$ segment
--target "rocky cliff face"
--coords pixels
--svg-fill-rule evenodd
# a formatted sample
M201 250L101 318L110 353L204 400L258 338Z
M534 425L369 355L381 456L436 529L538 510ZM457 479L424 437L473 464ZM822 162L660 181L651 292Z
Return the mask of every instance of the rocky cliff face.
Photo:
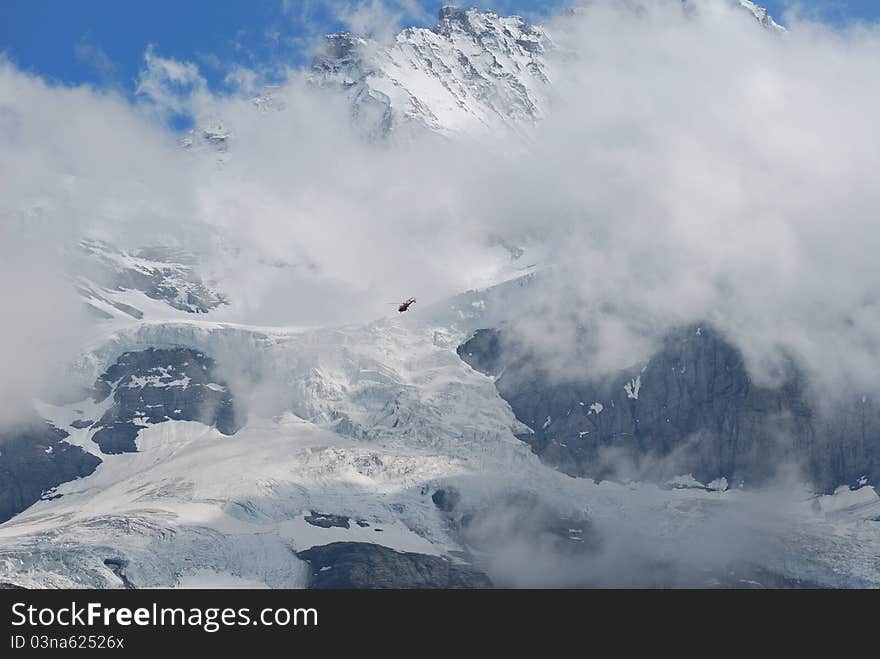
M0 523L4 522L42 498L53 498L52 489L65 482L91 474L102 461L81 448L63 441L68 437L68 433L35 418L31 423L0 432Z
M740 6L752 13L758 22L765 28L781 32L786 31L784 27L778 24L769 13L767 9L749 0L738 0Z
M551 33L542 25L533 25L517 15L505 17L491 11L446 6L441 8L434 28L406 28L388 45L363 36L344 32L327 35L309 73L311 81L319 87L340 92L348 98L353 124L371 139L403 137L426 131L448 137L520 134L546 116L554 77L551 53L557 50ZM217 118L190 130L180 144L189 151L209 153L220 163L227 162L235 136L234 130ZM774 21L767 9L748 0L728 0L748 12L767 30L782 32L786 29ZM286 104L273 85L251 100L256 111L285 111ZM699 12L699 5L690 0L681 0L684 11Z
M880 412L868 397L821 413L813 403L803 378L793 369L783 385L773 388L758 385L751 380L739 351L712 328L695 326L670 334L649 361L610 375L593 377L586 367L581 378L560 383L549 376L534 357L516 351L505 340L504 331L482 330L458 349L461 357L479 371L497 375L497 390L511 405L516 417L534 431L522 437L544 461L571 475L618 479L648 479L662 482L688 473L701 483L720 482L754 484L771 480L783 466L799 468L823 490L832 490L839 485L880 480Z
M214 361L200 352L184 348L161 350L151 348L145 351L124 353L98 380L95 387L95 400L100 403L113 394L113 403L94 426L97 430L91 438L106 454L137 451L135 441L140 430L145 426L171 420L197 421L217 428L225 434L233 434L239 427L236 421L232 397L227 385L218 379L214 371Z
M551 79L545 55L553 45L544 29L529 24L520 17L501 17L492 12L443 7L435 29L412 28L402 31L391 45L386 47L363 38L344 33L326 37L324 51L313 61L313 80L321 86L340 89L349 95L355 123L369 135L381 137L409 130L427 129L446 135L512 129L535 122L543 116L544 99Z
M114 316L114 310L136 319L144 317L141 309L114 299L119 293L133 292L141 293L151 300L157 301L188 314L205 314L227 303L226 298L201 279L196 270L197 263L194 256L181 250L157 246L131 252L119 249L105 242L87 239L81 241L74 253L81 272L87 274L78 278L76 286L90 311L108 318Z

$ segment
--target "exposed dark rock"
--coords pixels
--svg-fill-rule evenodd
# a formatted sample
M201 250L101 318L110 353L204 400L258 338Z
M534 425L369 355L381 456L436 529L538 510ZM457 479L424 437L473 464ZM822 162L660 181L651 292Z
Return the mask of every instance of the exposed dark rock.
M308 562L311 568L309 588L318 589L414 589L491 588L492 584L486 575L470 567L456 564L446 558L406 552L399 552L383 546L368 543L338 542L312 548L298 553L299 557Z
M349 517L340 515L318 513L311 510L311 515L305 516L305 521L314 526L325 528L337 527L346 529L350 528Z
M6 582L0 582L0 590L25 590L25 587L10 583Z
M70 426L76 429L80 429L87 428L93 425L94 421L90 419L88 420L83 420L75 420L70 423Z
M313 71L321 73L335 73L341 71L348 71L360 64L359 43L358 38L348 33L336 33L324 37L323 46L314 59L312 65Z
M476 369L495 375L499 394L508 401L518 419L535 432L521 437L543 461L571 475L598 478L635 478L662 481L678 474L691 474L703 484L724 476L732 483L758 484L775 476L780 465L791 462L800 466L821 490L831 491L840 484L854 483L864 476L872 483L880 483L880 408L867 398L819 415L803 378L793 366L779 387L759 386L750 379L740 351L708 326L693 326L670 334L648 362L605 376L592 376L586 364L580 377L562 383L548 376L538 358L506 345L504 331L482 330L457 349L461 358Z
M445 512L451 512L458 504L461 498L460 494L455 488L446 488L444 489L438 489L431 497L435 505L441 510Z
M65 482L91 474L102 461L79 447L63 441L69 434L39 419L19 427L0 431L0 524L41 499L45 493Z
M125 573L125 569L127 566L127 561L120 559L106 559L102 562L122 581L124 588L129 589L135 589L134 584L130 581Z
M486 329L476 330L472 338L457 348L459 357L476 370L486 374L494 376L500 373L502 366L502 344L500 331Z
M95 383L95 399L100 402L112 394L114 403L94 426L98 429L92 438L104 452L109 454L136 451L135 439L145 423L153 424L171 420L197 421L215 427L224 434L234 434L240 426L235 414L232 396L227 385L216 375L215 361L200 352L184 348L168 349L152 349L125 353Z

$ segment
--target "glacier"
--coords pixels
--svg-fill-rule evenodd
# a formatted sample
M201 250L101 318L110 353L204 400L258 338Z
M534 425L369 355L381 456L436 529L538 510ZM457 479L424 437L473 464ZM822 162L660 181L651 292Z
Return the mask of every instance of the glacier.
M523 310L522 301L553 263L538 247L495 239L502 257L486 266L480 286L407 313L339 327L281 327L246 323L239 302L185 248L167 246L127 249L87 236L74 249L78 274L71 282L93 313L92 338L62 376L78 385L69 400L34 400L34 412L49 424L54 440L39 450L46 456L70 452L78 461L28 502L18 501L0 527L0 582L33 588L306 587L349 583L331 573L361 559L381 573L370 586L426 587L430 582L395 581L393 566L429 567L441 586L880 587L880 498L869 476L819 489L780 474L754 487L731 474L685 470L658 478L603 477L582 460L612 424L619 435L641 419L631 412L654 399L674 368L661 359L665 380L638 364L611 379L608 394L599 386L569 400L571 390L506 388L525 365L508 361L491 333ZM348 32L328 36L309 73L310 83L345 98L353 121L368 139L401 139L423 130L449 141L483 133L529 140L529 128L546 117L551 104L555 42L547 28L491 12L445 7L434 29L409 28L385 45ZM236 129L218 118L186 134L179 145L194 156L223 163L235 156ZM250 102L253 112L284 113L284 102L270 88ZM736 1L772 34L786 31L764 9L749 0ZM117 422L126 428L126 442L105 443L99 434ZM204 410L206 404L235 406L235 424ZM713 342L708 326L687 333ZM7 467L0 445L0 479Z
M135 321L105 340L76 365L85 383L94 380L122 355L149 346L188 347L214 356L220 364L239 363L223 376L248 412L246 423L232 435L195 421L146 422L137 436L137 451L105 455L92 439L94 429L71 426L76 419L98 417L92 400L36 405L42 417L71 433L65 441L101 458L95 473L57 486L51 499L43 499L0 526L0 581L34 587L182 587L207 574L214 586L246 582L271 587L307 587L309 568L298 553L334 543L368 543L425 556L436 556L484 572L498 586L639 584L656 577L661 562L666 585L714 585L733 563L761 567L779 578L833 586L880 586L876 549L880 544L880 500L871 485L818 497L806 489L671 488L658 484L572 478L541 461L517 435L528 431L496 389L493 378L469 367L455 351L474 326L488 319L461 318L455 300L448 301L443 323L438 309L424 318L386 318L363 326L309 330L257 329L205 321L171 322ZM598 539L590 551L570 553L513 532L510 543L530 556L532 569L479 544L486 538L467 529L467 521L480 514L487 501L519 500L525 495L539 501L543 519L582 520ZM358 520L358 524L318 526L307 520L317 513ZM457 493L452 513L435 502L439 489ZM510 288L510 284L472 293L488 300ZM650 557L637 551L650 538ZM262 397L260 381L271 395Z

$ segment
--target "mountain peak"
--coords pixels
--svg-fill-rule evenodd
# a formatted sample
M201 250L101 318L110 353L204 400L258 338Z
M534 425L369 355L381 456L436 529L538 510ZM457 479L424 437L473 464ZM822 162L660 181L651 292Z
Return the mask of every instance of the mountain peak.
M463 26L469 25L469 18L468 14L476 12L473 8L469 10L465 10L453 5L444 5L439 11L439 22L438 27L443 26L451 26L455 24Z
M322 86L337 87L350 95L355 122L370 136L384 137L401 131L427 129L443 134L456 134L518 128L536 122L542 115L543 98L549 79L543 54L553 46L544 31L529 24L518 16L502 17L493 12L445 6L440 10L438 24L434 29L410 28L403 30L390 45L384 46L347 33L331 35L325 40L325 50L312 62L313 81Z
M769 13L768 9L750 0L738 0L739 5L751 12L758 22L766 28L783 32L787 29L778 24Z
M382 139L426 130L444 135L520 133L544 118L551 79L548 54L555 48L551 37L542 26L531 24L518 15L504 17L493 11L447 5L440 8L435 28L410 27L401 31L389 45L347 31L326 35L322 48L313 60L310 79L317 86L338 90L349 98L353 123L369 138ZM199 130L188 136L187 146L212 145L217 151L225 151L230 133L220 125ZM750 12L763 28L785 31L769 14L767 9L749 0L728 0L732 5ZM256 107L268 110L284 107L271 93L253 99ZM693 0L681 0L684 8L694 10Z
M443 6L439 12L439 21L434 31L444 36L448 36L457 31L474 34L486 29L490 24L499 20L498 15L490 11L484 11L473 8L463 9L453 6Z

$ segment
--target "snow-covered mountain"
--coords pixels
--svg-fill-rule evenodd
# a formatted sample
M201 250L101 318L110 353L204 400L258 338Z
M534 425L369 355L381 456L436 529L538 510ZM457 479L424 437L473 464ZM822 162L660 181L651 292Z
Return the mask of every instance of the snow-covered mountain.
M343 32L327 35L312 63L309 80L319 87L340 92L347 98L353 123L367 138L404 138L426 130L450 138L490 134L522 134L546 116L553 83L553 38L544 25L532 25L519 16L503 17L494 12L446 6L440 9L437 25L432 28L406 28L388 45L361 35ZM235 138L234 129L216 117L189 131L180 141L182 147L196 153L211 153L221 164L227 160ZM287 105L272 84L250 100L256 112L283 112ZM762 26L773 31L785 32L765 8L748 0L728 0L753 15ZM686 8L693 0L681 0Z
M103 241L84 238L73 252L74 270L78 273L74 285L82 297L90 313L101 318L112 319L122 314L138 319L144 318L144 308L159 306L187 314L205 314L227 303L225 296L203 282L197 271L197 258L183 250L159 246L144 248L131 252L119 249Z
M775 388L754 386L736 349L706 325L674 332L647 362L596 379L584 365L579 377L565 383L545 382L535 356L512 353L502 337L547 263L498 238L505 263L487 270L483 286L400 315L348 326L296 329L227 322L236 300L204 274L197 258L184 250L164 248L122 249L92 239L75 246L76 287L95 317L92 339L65 375L80 386L68 400L35 401L32 421L0 434L0 582L36 587L266 586L270 587L701 586L747 587L880 586L880 498L877 494L880 416L868 398L826 420L792 381ZM330 35L310 72L313 83L346 95L355 122L373 138L428 129L450 139L473 133L517 132L544 118L554 73L547 57L556 47L547 29L489 12L443 8L435 29L408 28L387 47L350 34ZM234 153L235 129L214 121L184 137L183 146L197 154ZM792 459L806 463L813 483L798 483L775 470ZM799 432L780 457L762 442L779 429ZM254 112L284 112L284 102L270 89L252 102ZM766 29L782 30L761 7L739 0Z
M739 4L744 8L751 12L759 22L762 25L766 28L782 32L786 31L784 27L777 23L766 8L761 6L750 0L738 0Z
M424 129L447 137L522 132L546 116L553 79L551 55L556 47L545 25L532 25L519 16L503 17L493 12L447 6L441 9L435 28L409 28L402 31L387 45L362 36L345 32L328 35L312 64L310 80L320 87L337 90L348 98L353 122L371 138L403 137ZM224 159L233 133L222 121L214 120L192 130L182 142L186 148L197 150L213 149ZM748 0L729 0L751 13L764 28L785 32L766 9ZM285 105L269 87L252 101L258 111L283 111Z
M222 161L223 156L228 150L230 141L232 137L231 133L221 120L208 122L190 130L180 141L180 146L185 149L197 153L209 152L218 155Z
M513 129L540 120L544 112L545 99L551 80L544 54L553 47L551 39L541 27L530 25L520 17L501 17L491 12L444 7L440 12L438 25L434 29L412 28L402 31L390 46L385 47L361 37L345 33L328 35L323 53L316 58L312 68L315 82L320 85L337 87L349 96L353 115L360 126L370 134L381 135L404 132L414 127L425 128L447 135Z
M571 478L539 459L518 437L529 432L487 376L469 367L455 352L472 324L487 324L488 317L461 320L456 301L450 301L445 321L396 318L357 327L299 332L258 330L194 320L182 323L135 323L104 342L79 364L83 381L97 382L91 397L63 405L38 404L41 416L69 434L63 443L102 462L85 477L49 488L45 496L0 526L0 580L25 585L124 587L234 584L291 587L320 584L306 563L320 560L325 572L361 559L448 566L435 585L480 585L486 577L496 585L603 585L650 582L665 585L880 585L874 551L880 541L880 500L872 487L842 488L828 497L797 489L773 494L736 487L693 487L684 475L668 486ZM731 536L704 548L701 529ZM374 557L373 544L403 553ZM233 416L217 415L225 406L236 412ZM391 579L381 585L414 585Z

